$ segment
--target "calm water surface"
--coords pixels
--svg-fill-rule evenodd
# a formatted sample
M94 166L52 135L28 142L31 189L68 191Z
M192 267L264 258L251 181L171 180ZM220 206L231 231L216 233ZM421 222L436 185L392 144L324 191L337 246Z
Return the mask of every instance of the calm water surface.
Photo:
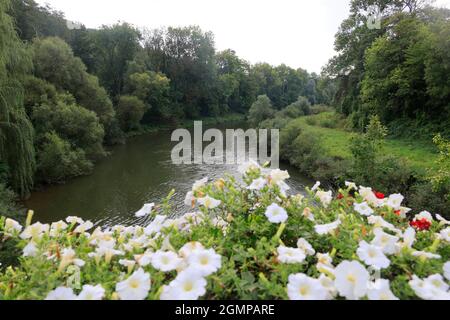
M32 194L31 198L25 201L25 206L35 211L35 221L50 222L63 219L69 215L76 215L92 221L97 225L108 226L118 224L128 225L133 224L146 224L145 218L135 218L134 213L141 208L144 203L158 202L169 193L171 189L175 189L176 193L172 199L172 206L174 215L185 213L188 208L184 204L185 193L190 190L194 181L206 177L213 179L221 177L227 172L236 175L237 165L174 165L171 161L171 149L177 143L170 141L171 131L161 131L156 133L151 133L129 139L126 145L118 146L111 150L112 154L98 163L95 167L93 174L75 179L64 185L52 186ZM296 172L294 168L282 164L281 168L289 171L291 177L287 182L295 193L302 192L306 185L312 186L312 182Z

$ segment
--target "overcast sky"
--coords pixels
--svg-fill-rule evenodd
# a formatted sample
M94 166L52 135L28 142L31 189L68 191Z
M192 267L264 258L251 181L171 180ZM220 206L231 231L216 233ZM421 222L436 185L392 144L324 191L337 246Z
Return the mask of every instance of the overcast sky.
M350 0L181 0L37 0L41 4L48 3L54 8L64 12L67 19L82 23L88 27L95 28L105 24L109 25L119 21L125 21L140 27L183 26L195 24L206 30L212 31L215 35L216 47L219 50L230 48L236 51L239 56L253 63L266 62L275 65L283 63L295 68L299 67L319 73L322 67L334 53L333 47L334 37L342 20L348 16ZM450 7L450 0L437 0L438 4Z

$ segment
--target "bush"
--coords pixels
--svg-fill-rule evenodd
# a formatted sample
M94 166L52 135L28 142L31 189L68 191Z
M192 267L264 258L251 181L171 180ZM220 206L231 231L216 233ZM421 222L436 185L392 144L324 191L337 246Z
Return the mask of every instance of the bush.
M13 217L17 218L17 215L19 210L17 205L16 204L17 197L15 193L4 185L5 184L0 183L0 215L2 215L8 217Z
M321 189L318 185L304 197L300 195L287 196L284 192L287 172L276 170L265 173L255 164L241 166L241 172L245 173L241 182L231 176L208 184L204 181L197 181L186 197L190 213L171 219L170 196L147 212L151 222L144 226L117 226L93 229L93 223L73 216L53 224L27 223L24 228L10 220L0 219L0 237L23 252L17 265L0 272L0 299L127 299L315 299L448 299L449 262L450 256L449 227L426 211L409 220L405 217L400 196L392 195L383 199L369 190L349 184L335 193Z
M75 149L71 147L70 143L62 139L54 132L50 132L45 135L43 143L38 155L38 167L37 174L38 180L47 183L62 183L73 177L89 174L93 168L93 163L86 159L85 152L81 149Z
M146 107L144 103L138 98L134 96L121 96L117 108L117 117L122 128L125 132L139 129L141 120L143 116L146 111Z
M90 160L96 160L106 155L102 145L104 136L104 130L95 113L75 104L72 96L68 95L59 95L58 100L56 104L49 104L45 103L34 108L32 120L36 131L38 145L46 134L53 131L57 133L59 137L71 143L76 148L82 149Z
M257 99L252 105L249 111L248 118L249 123L254 126L258 126L263 120L269 119L273 117L275 113L275 111L272 106L270 99L265 95L260 95Z

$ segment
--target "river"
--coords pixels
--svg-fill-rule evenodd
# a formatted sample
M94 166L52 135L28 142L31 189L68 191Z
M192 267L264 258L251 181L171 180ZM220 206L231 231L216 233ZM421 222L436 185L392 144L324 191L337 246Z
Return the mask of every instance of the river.
M146 134L128 139L127 144L114 147L111 151L111 155L97 163L92 174L74 179L65 184L50 186L40 191L33 192L29 199L24 202L25 207L35 211L34 221L49 222L57 221L70 215L74 215L93 221L96 225L107 226L118 224L126 225L146 223L145 218L137 218L134 214L145 203L153 202L157 203L169 193L171 189L177 190L172 199L173 216L184 213L189 209L184 204L185 193L190 190L194 181L206 177L212 180L221 177L226 173L236 174L237 165L174 165L171 160L171 150L176 143L170 141L171 131L163 130L158 132ZM293 193L303 192L306 185L312 186L312 182L300 174L293 168L286 164L280 164L281 168L289 171L291 177L287 182ZM237 128L235 124L226 128Z

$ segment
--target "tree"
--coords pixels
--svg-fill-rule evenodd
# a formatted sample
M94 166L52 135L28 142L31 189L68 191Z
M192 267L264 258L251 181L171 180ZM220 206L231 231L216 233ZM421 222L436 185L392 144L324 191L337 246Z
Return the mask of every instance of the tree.
M257 126L264 120L271 118L275 114L275 110L273 109L272 104L269 98L265 95L260 95L257 99L252 105L249 111L248 119L251 124L255 126Z
M148 71L140 73L134 73L129 75L125 83L125 92L130 95L133 95L137 97L146 104L147 113L149 118L153 117L166 119L176 118L180 116L172 107L170 101L170 80L167 76L160 72Z
M296 118L301 116L308 115L311 113L310 107L311 105L309 101L306 97L300 96L297 101L291 104L285 108L281 111L280 112L286 117L292 118Z
M31 67L31 61L27 53L23 44L19 39L14 29L12 18L6 13L10 8L10 2L7 0L0 1L0 28L1 32L0 49L0 163L5 163L9 170L9 180L12 187L16 191L22 196L27 196L33 186L33 177L35 169L34 148L33 143L34 135L33 128L26 114L23 104L23 89L20 82L22 78Z
M59 38L52 37L48 38L34 40L32 47L36 76L49 82L55 86L58 90L70 92L76 99L78 104L90 110L96 112L102 124L106 127L110 124L114 117L114 109L106 91L99 85L98 78L87 73L86 68L80 58L75 57L69 45Z
M41 37L56 36L64 39L68 39L70 31L67 26L67 22L62 12L52 9L49 5L41 6L33 0L12 0L11 14L15 20L18 34L22 40L30 41L36 37Z
M94 51L95 61L93 62L95 73L99 78L101 83L115 102L122 93L128 63L133 60L140 47L139 41L141 36L138 30L132 26L126 23L104 26L101 29L93 31L92 36L93 42L95 47Z
M73 148L68 141L64 140L52 131L44 135L42 145L38 157L38 179L42 182L50 184L51 183L61 183L67 181L67 179L86 174L92 171L93 163L86 159L85 152L79 148Z
M121 96L117 108L117 117L120 123L122 130L126 131L130 131L139 128L141 120L146 110L146 106L138 97L132 96Z
M36 130L36 142L41 145L43 137L50 132L55 132L58 136L77 148L82 149L90 160L95 160L106 155L102 145L104 134L104 130L95 113L84 108L76 104L72 96L68 95L59 95L56 104L52 102L44 103L38 106L34 107L32 118L34 126Z

